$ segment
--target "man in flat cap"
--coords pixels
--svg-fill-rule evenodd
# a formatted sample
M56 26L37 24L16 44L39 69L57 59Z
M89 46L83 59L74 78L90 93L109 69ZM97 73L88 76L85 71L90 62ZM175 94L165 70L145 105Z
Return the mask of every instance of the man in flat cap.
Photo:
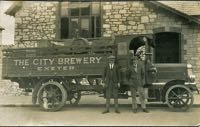
M128 72L128 77L130 88L132 99L132 109L134 113L137 113L138 109L137 109L136 92L137 90L139 94L139 97L141 105L143 112L149 113L148 112L147 108L146 110L145 97L144 87L145 79L144 62L145 56L144 52L140 50L139 49L137 53L136 51L135 57L134 55L131 61L132 62Z
M106 109L103 113L102 111L103 115L105 113L109 113L110 103L110 99L113 95L114 98L115 110L116 113L120 113L118 109L118 90L120 79L118 67L116 63L115 62L115 56L112 55L108 57L108 63L105 68L104 70L103 79L104 83L105 81L105 87L104 85L106 92Z

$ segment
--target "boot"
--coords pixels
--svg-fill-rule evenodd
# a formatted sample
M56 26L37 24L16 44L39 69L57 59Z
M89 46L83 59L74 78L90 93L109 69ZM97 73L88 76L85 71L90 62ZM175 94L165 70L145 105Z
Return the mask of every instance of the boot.
M143 112L148 113L150 112L146 109L143 109Z
M121 112L119 110L115 110L115 112L119 114Z
M132 109L133 113L137 113L138 112L137 109L133 109L133 111Z
M106 110L102 112L102 114L109 113L109 110Z

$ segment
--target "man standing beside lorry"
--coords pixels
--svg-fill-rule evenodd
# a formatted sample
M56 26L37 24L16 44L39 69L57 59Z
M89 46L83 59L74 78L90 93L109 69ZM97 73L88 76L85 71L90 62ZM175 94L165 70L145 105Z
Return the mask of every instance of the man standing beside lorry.
M113 95L114 98L115 110L116 113L120 113L118 109L118 89L120 80L119 71L117 64L115 62L115 56L112 55L108 57L108 63L106 67L104 68L103 81L105 82L105 86L104 86L106 90L106 109L103 113L102 111L103 115L105 113L109 113L110 103L110 99Z
M144 87L145 79L144 62L144 60L143 60L145 56L144 52L140 50L141 51L136 52L136 55L132 57L132 61L130 62L132 62L129 70L128 71L128 77L129 83L132 99L132 109L134 113L137 113L138 111L137 106L136 95L137 90L139 94L139 97L141 105L143 112L149 113L148 112L147 108L146 110L145 97Z

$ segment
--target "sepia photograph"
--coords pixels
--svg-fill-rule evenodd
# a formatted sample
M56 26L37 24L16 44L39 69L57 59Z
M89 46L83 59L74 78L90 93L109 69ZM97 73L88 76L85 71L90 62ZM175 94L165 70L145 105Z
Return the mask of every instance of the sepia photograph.
M200 1L174 0L103 0L73 0L25 1L6 1L2 0L0 3L0 115L0 126L195 126L200 127L200 12Z

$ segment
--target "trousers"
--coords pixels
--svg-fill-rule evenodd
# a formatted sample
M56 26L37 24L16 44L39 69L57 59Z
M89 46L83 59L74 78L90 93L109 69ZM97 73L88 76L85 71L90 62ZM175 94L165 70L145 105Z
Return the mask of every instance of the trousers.
M136 86L138 87L132 86L130 86L130 88L132 99L132 109L137 109L137 103L136 96L137 92L136 94L137 90L139 94L139 98L141 105L142 109L145 109L146 108L145 95L144 88L141 86Z
M106 110L109 110L110 106L110 100L112 95L114 98L115 111L116 110L118 110L118 88L113 86L115 85L114 84L110 84L106 89Z

